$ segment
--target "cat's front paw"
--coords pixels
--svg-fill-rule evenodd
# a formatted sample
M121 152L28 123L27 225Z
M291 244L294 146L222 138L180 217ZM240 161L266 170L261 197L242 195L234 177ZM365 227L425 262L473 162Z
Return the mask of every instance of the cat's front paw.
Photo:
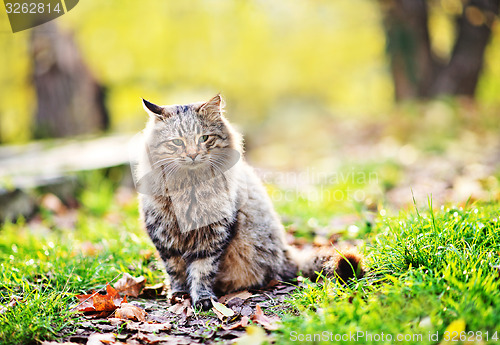
M186 299L190 298L189 293L184 291L174 291L176 292L172 292L171 295L170 301L172 305L174 304L183 302Z
M217 298L213 295L210 296L205 296L201 297L195 301L193 303L196 308L199 308L203 310L204 311L208 310L213 307L212 300Z

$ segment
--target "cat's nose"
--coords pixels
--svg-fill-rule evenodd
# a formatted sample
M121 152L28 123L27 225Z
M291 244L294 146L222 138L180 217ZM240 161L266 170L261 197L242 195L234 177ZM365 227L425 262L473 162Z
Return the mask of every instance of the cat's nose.
M197 155L197 153L191 153L186 155L194 161Z

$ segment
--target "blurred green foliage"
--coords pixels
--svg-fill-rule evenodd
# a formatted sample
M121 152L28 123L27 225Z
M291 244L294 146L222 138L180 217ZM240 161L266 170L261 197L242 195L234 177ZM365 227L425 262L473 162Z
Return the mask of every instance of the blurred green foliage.
M112 130L135 131L141 128L145 120L139 101L141 96L159 103L178 103L202 100L220 91L226 96L231 119L250 130L258 129L262 122L270 118L288 116L280 109L297 100L319 105L329 114L349 116L362 114L373 115L391 110L393 89L385 55L385 41L379 3L367 0L343 1L321 0L278 0L270 2L255 0L227 1L215 0L162 1L156 0L134 1L128 0L90 1L81 1L75 9L57 20L61 27L73 33L94 75L109 88L108 103L112 119ZM22 142L30 138L29 128L36 101L30 77L29 44L30 30L12 35L5 12L0 11L0 122L0 141L5 142ZM485 72L479 85L478 98L481 102L498 104L500 91L500 60L500 28L496 24L494 39L487 52ZM434 45L449 50L453 36L449 16L439 8L431 16L431 33Z

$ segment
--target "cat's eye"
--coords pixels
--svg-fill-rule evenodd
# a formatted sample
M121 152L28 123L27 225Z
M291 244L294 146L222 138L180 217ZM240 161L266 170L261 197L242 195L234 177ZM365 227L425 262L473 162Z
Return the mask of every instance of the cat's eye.
M207 141L208 139L208 135L204 135L199 138L199 143L202 143Z
M173 144L175 144L177 146L181 146L183 145L183 141L180 139L174 139L172 140Z

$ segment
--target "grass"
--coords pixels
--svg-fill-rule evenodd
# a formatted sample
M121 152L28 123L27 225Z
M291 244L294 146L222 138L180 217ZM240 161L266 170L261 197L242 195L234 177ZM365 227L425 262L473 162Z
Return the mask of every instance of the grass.
M134 201L128 205L119 205L114 199L104 207L99 200L90 198L76 214L74 228L66 228L58 218L71 215L56 215L47 210L40 210L44 217L38 222L25 223L22 219L15 224L4 224L0 232L0 306L6 306L14 297L19 299L15 306L0 315L0 344L26 344L56 337L57 333L63 329L70 332L75 322L70 309L75 303L74 295L103 287L124 271L136 276L143 275L150 282L160 281L163 273L156 268L153 246L138 225L137 205ZM109 187L102 185L112 183L95 175L90 191L101 187L108 191Z
M500 256L500 227L498 205L472 205L466 208L442 208L436 211L404 213L396 217L380 219L377 225L378 234L371 238L366 248L366 264L371 270L369 275L347 287L328 281L324 284L309 284L294 296L293 304L300 310L300 316L286 317L278 343L295 343L301 334L306 344L309 334L313 343L331 343L331 336L355 334L360 337L346 339L339 343L392 344L399 334L408 337L404 344L434 344L442 341L447 330L451 336L463 332L468 340L478 340L481 335L485 344L487 332L491 343L495 343L495 336L500 337ZM438 337L429 338L438 332ZM386 336L380 338L382 331Z
M375 218L370 227L353 235L343 231L342 236L362 238L365 242L366 265L371 271L366 277L348 286L342 286L328 279L323 285L308 281L289 301L295 311L283 314L283 327L275 334L278 344L307 343L308 333L312 343L339 343L334 335L357 334L357 340L344 343L392 344L399 333L411 337L405 344L436 344L441 342L446 331L468 332L467 337L477 338L482 331L483 344L488 331L489 343L500 327L500 227L498 203L482 204L477 203L458 208L446 208L406 211L397 215ZM124 200L112 193L114 182L97 174L85 178L88 186L80 197L82 204L75 219L75 225L68 227L50 210L42 210L40 221L27 223L21 220L15 224L4 224L0 232L0 306L7 306L15 297L19 301L0 315L0 344L28 344L48 339L54 339L61 330L72 331L76 320L69 308L76 302L73 295L102 287L124 271L136 276L144 275L149 283L160 282L163 276L152 245L138 223L137 204L133 198ZM278 211L289 220L289 226L310 230L307 226L316 208L321 216L332 207L328 203L310 206L305 200L301 212L293 202L278 204ZM354 204L344 212L364 212L361 206ZM94 196L104 191L105 202ZM430 338L437 332L440 339ZM383 332L386 338L377 338ZM394 338L388 341L387 334Z

